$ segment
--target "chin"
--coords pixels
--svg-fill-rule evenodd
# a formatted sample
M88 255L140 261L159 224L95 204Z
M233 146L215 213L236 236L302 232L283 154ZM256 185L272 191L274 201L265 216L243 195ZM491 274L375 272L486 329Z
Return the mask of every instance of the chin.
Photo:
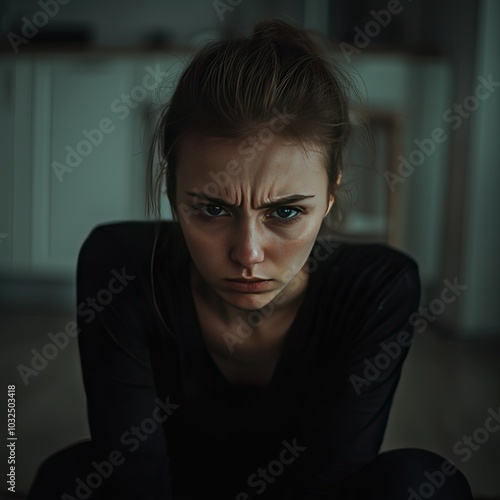
M244 310L252 311L264 308L267 305L277 296L276 290L273 290L268 292L252 293L232 292L224 291L222 294L222 298L229 304L234 307Z

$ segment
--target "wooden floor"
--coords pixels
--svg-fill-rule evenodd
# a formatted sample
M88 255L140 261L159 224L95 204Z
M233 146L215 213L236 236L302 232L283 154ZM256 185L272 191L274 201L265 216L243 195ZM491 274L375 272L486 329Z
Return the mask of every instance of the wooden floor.
M444 339L435 333L428 331L416 335L404 367L400 383L396 393L387 431L382 448L418 447L428 449L440 454L456 465L468 478L472 491L477 498L500 499L500 431L487 433L487 440L479 445L474 442L475 451L470 451L470 457L464 454L465 444L456 445L466 436L473 436L475 431L482 427L490 416L488 409L500 415L500 340L462 341ZM478 434L482 439L484 434Z

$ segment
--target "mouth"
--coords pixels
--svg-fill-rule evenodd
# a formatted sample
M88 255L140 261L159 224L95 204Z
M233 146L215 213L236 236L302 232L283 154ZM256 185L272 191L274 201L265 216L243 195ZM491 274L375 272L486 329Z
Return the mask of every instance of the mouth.
M238 278L236 279L228 279L229 281L245 283L250 283L266 281L272 281L267 279L261 278L243 279Z
M245 292L249 292L263 290L274 280L258 279L228 279L227 281L230 283L232 288L238 290Z

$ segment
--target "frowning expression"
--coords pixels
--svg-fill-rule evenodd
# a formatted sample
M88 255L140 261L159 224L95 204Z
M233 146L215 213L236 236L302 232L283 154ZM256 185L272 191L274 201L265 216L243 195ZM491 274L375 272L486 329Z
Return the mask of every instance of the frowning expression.
M312 145L305 150L299 145L278 137L261 149L256 149L251 158L241 153L242 140L232 139L187 137L182 143L178 160L175 215L178 219L196 271L210 293L226 306L246 310L254 310L262 308L281 293L285 294L292 286L292 281L303 278L304 268L324 218L332 206L334 199L327 189L328 181L324 154ZM268 281L255 286L240 285L232 280L260 278Z

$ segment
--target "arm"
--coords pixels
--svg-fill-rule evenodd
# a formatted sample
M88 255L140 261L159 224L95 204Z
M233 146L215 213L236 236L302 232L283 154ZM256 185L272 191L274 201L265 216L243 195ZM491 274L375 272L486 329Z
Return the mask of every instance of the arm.
M420 298L420 286L418 268L414 263L399 271L376 292L377 300L370 299L371 292L363 302L363 321L350 320L350 329L344 333L348 341L339 349L344 359L335 361L342 365L330 381L312 417L309 438L311 445L307 465L299 480L300 499L332 499L342 480L373 460L378 454L384 435L394 395L400 378L402 367L408 353L413 333L409 318L417 310Z
M87 398L88 420L92 439L102 452L102 458L110 462L113 456L115 465L112 474L104 480L100 489L108 498L155 500L168 500L172 499L168 465L168 460L162 424L155 422L164 415L157 409L156 392L150 361L150 342L147 318L141 315L146 294L142 290L137 263L141 256L127 256L126 250L114 233L107 228L98 227L87 237L79 253L77 269L77 309L78 341L84 386Z

